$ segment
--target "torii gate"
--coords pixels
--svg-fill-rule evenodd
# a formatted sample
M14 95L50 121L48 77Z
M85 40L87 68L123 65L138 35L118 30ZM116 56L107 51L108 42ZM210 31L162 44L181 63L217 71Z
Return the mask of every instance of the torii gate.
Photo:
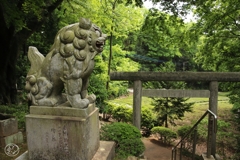
M216 116L217 114L218 98L218 82L240 82L240 72L114 72L110 73L110 80L128 81L132 81L134 82L133 89L133 123L136 127L140 129L141 123L141 109L142 87L142 82L145 81L194 81L209 82L209 89L210 93L209 100L209 110L211 110ZM213 131L211 136L212 138L211 154L215 157L216 151L216 135Z

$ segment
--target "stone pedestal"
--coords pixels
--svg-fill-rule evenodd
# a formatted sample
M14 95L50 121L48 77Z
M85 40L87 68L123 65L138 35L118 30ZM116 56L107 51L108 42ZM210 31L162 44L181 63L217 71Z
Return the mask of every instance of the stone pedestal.
M79 109L67 107L55 107L33 106L30 107L30 114L26 116L26 129L27 133L28 155L29 160L45 159L54 160L89 160L93 158L98 149L100 144L99 137L99 125L98 110L93 103L86 109Z
M115 143L112 141L100 141L100 148L99 146L98 150L92 159L93 160L113 160L115 156ZM29 155L27 150L26 152L25 152L17 158L14 160L29 160Z
M0 146L3 147L4 147L9 144L12 143L16 144L24 142L23 141L23 136L22 132L19 132L18 129L18 123L17 119L9 115L4 114L0 114Z

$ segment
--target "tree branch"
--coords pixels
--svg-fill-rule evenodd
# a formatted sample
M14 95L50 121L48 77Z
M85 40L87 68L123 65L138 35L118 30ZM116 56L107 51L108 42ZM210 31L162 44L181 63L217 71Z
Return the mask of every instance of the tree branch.
M18 32L18 34L21 38L26 39L33 33L39 29L41 28L41 27L47 19L47 17L49 17L53 12L63 1L64 0L58 0L56 1L44 9L43 8L42 13L43 17L39 21L37 17L34 17L27 21L26 27L22 29L22 30Z

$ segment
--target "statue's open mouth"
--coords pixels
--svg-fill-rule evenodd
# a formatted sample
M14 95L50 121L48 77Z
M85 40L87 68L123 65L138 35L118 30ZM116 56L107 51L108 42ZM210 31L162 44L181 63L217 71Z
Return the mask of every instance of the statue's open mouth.
M99 40L96 41L96 46L99 52L100 51L101 53L101 50L102 52L105 44L105 38L101 37L100 36Z
M102 50L104 46L104 42L101 42L97 41L96 44L97 48L102 48Z

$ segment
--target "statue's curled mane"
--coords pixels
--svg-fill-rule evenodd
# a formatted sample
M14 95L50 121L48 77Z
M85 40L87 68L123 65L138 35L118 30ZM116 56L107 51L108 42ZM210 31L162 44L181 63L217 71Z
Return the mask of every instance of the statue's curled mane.
M26 78L26 84L25 88L29 91L29 98L32 102L33 105L44 106L69 106L77 108L86 108L89 103L93 103L96 99L95 95L88 95L87 92L89 77L94 67L94 58L98 53L102 52L106 37L97 26L93 24L88 19L81 18L79 23L72 24L61 29L56 35L54 43L46 57L45 57L34 47L29 46L28 57L31 63L31 67Z

